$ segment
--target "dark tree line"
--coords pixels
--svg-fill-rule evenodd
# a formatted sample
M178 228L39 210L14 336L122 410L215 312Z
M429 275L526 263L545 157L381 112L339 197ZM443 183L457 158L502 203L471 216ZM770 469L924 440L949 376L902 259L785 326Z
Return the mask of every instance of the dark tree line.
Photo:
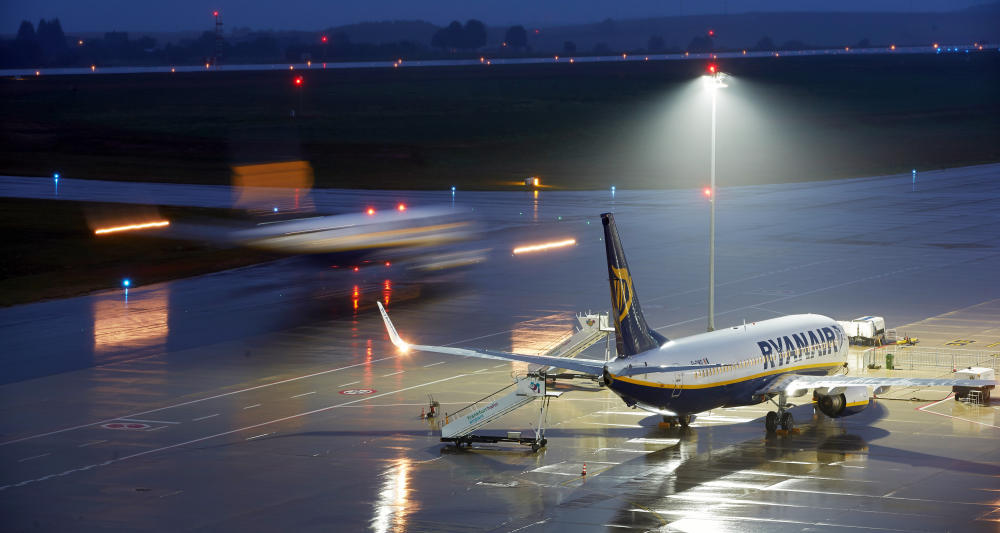
M60 65L74 62L76 54L69 46L58 19L47 20L41 19L37 28L29 21L21 21L15 40L0 42L0 64L19 67L30 66L37 66Z
M487 34L485 25L480 21L471 18L463 25L457 21L452 21L447 27L440 29L434 33L431 42L432 47L448 50L459 51L476 50L486 45Z

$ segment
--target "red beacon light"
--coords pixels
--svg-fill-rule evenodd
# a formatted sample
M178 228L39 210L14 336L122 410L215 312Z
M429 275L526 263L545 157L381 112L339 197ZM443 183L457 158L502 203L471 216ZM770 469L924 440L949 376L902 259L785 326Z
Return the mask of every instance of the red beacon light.
M369 207L366 211L366 214L370 215L374 215L375 214L375 210L373 207Z
M714 37L715 33L713 29L709 29L707 33L708 33L708 36L713 37Z
M328 37L326 35L322 35L320 40L321 40L322 43L326 43L328 41Z
M707 69L710 74L716 74L718 70L718 68L716 64L713 63L708 65Z
M294 85L297 86L302 86L304 82L303 78L302 76L298 76L294 78Z
M705 197L710 198L711 198L712 194L712 189L709 187L705 187L702 192Z
M397 205L397 207L398 211L402 212L406 210L407 208L407 206L405 204L401 203Z
M217 11L213 11L213 16L218 17L219 15L219 11L215 10Z

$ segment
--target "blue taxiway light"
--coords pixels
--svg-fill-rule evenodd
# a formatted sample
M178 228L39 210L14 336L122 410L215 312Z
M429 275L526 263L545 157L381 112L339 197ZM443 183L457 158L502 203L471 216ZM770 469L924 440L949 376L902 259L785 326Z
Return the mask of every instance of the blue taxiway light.
M122 282L123 287L129 287L131 282L130 281L129 279L124 279Z
M278 212L278 208L276 205L273 209L273 212L276 213Z
M53 176L54 179L57 180L60 178L60 174L59 173L55 173Z

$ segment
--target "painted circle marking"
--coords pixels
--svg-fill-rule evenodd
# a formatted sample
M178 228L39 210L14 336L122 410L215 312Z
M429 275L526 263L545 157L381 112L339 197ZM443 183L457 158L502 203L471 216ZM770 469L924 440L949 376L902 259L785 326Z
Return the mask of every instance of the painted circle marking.
M150 428L151 426L148 424L132 422L113 422L101 425L101 427L106 429L121 430L141 430Z
M346 389L338 392L344 395L367 395L372 394L377 391L373 389Z

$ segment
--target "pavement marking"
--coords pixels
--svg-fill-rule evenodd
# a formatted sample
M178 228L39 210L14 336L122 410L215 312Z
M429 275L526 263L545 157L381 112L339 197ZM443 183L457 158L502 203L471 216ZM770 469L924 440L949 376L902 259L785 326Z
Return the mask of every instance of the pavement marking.
M646 444L655 445L663 445L670 446L678 444L681 440L677 438L669 439L645 438L633 438L626 441L628 443Z
M214 417L219 416L219 413L209 415L193 419L191 420L194 421L198 421L203 420Z
M645 454L654 453L659 450L644 450L621 448L598 448L596 451L597 453L609 451L627 453L640 453Z
M72 473L124 461L207 440L298 418L370 400L379 397L386 396L441 383L455 379L468 376L470 374L459 374L453 376L374 395L347 401L329 406L279 418L203 437L144 451L95 464L68 470L62 473L24 481L14 484L0 486L0 491L15 487L20 487L34 482L38 482L58 476L62 476Z
M360 383L360 379L359 381L355 381L339 385L336 386L338 387L342 387L355 384Z
M257 403L259 404L255 404L242 408L245 410L255 408L261 406L261 404Z
M371 361L354 364L278 381L211 396L136 413L125 415L127 418L136 417L151 413L233 395L259 389L296 381L369 364L381 361L398 358L400 356L391 356ZM121 417L117 417L96 422L87 423L39 434L32 435L4 442L0 442L0 446L2 446L37 438L116 421Z
M989 427L992 427L1000 429L1000 426L995 425L955 416L937 412L928 410L929 408L937 405L951 399L953 395L950 395L942 400L928 404L922 407L916 408L916 410L927 413L964 421Z
M183 490L179 490L159 496L161 499L179 494L183 492Z
M584 422L585 424L612 427L642 428L646 426L639 425L633 424L624 424L604 423L588 422Z
M180 424L180 422L169 421L149 420L144 420L128 418L120 418L116 420L130 422L150 423L161 424Z
M163 429L170 426L159 426L157 427L151 428L144 431L150 432L153 431L157 431Z
M108 441L105 439L103 440L99 440L93 441L76 446L79 448L86 447L97 444L102 443Z
M473 372L475 374L481 373L486 371L490 369L484 368Z
M426 365L423 365L425 368L434 366L447 363L447 361L442 361L438 362Z
M45 457L51 455L51 453L44 453L46 454L42 454L29 457L20 459L19 458L18 462L24 462L39 458Z
M271 434L273 433L264 433L266 434L262 434L253 436L246 438L246 440L251 440L266 436Z
M310 392L304 393L296 395L290 397L290 399L306 396L307 395L316 394L316 391L312 391Z
M505 363L494 366L493 368L499 368L503 367L508 366L508 363Z
M387 377L403 373L405 371L400 370L400 371L395 372L380 376L381 377Z

